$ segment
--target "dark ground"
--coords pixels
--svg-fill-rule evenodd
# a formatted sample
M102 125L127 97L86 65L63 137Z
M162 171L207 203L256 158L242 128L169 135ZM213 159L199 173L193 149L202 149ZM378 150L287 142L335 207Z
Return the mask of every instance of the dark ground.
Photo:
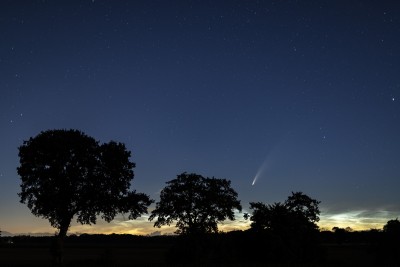
M251 266L255 267L262 266L316 266L329 267L337 266L352 267L361 266L365 267L374 266L400 266L400 251L398 246L394 249L378 237L372 238L372 234L363 236L355 234L346 240L339 239L331 233L323 233L319 242L312 253L316 253L304 260L294 261L284 257L273 260L273 256L268 256L271 251L270 243L260 243L258 239L251 245L241 232L234 235L222 235L197 241L171 236L148 237L125 235L91 235L71 236L66 239L64 246L64 261L63 266L134 266L138 267L167 266ZM53 266L50 250L52 237L34 237L20 236L11 238L1 237L0 256L0 266L4 267L11 266ZM253 250L258 256L252 255ZM365 238L370 240L365 242Z

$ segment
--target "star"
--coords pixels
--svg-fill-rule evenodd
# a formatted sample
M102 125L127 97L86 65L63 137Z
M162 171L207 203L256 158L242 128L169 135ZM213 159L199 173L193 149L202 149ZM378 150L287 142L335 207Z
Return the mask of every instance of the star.
M395 98L393 96L392 99L393 103L395 100Z

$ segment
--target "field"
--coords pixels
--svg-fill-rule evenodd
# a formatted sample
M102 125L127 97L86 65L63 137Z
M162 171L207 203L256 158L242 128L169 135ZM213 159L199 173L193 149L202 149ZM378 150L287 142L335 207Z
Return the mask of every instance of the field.
M70 247L65 249L65 256L64 261L66 266L158 266L164 262L163 256L166 250L153 248L151 249L113 248L90 247L84 248L76 248ZM2 248L0 251L0 266L51 266L52 258L49 252L49 249L43 248Z
M213 266L211 267L223 266L240 267L244 266L255 267L267 266L274 267L287 267L291 266L306 267L312 266L331 267L335 266L352 267L386 266L389 267L400 266L398 262L387 263L381 262L373 247L367 244L323 244L319 245L320 256L317 261L305 263L272 262L264 261L251 262L252 255L246 255L246 252L239 256L250 261L243 261L239 262L231 261L216 261L218 262L209 261L205 263L201 261L201 254L199 261L180 263L168 262L168 256L174 243L172 239L159 239L119 240L96 240L96 242L83 240L70 240L65 243L63 266L108 266L123 267L127 266L144 267L163 267L167 266L174 267L195 266L202 267ZM53 266L49 239L38 240L34 239L20 240L12 244L7 244L3 243L0 248L0 266L4 267L11 266Z

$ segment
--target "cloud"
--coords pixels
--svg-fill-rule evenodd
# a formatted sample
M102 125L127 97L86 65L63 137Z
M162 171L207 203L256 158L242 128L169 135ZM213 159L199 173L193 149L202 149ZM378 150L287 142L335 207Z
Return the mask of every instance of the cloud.
M13 236L15 235L11 233L6 231L1 231L0 236L5 237Z
M147 235L152 236L160 236L161 235L161 231L155 231L149 234Z
M391 219L398 217L400 211L386 210L378 209L373 210L360 210L338 211L325 211L321 213L319 225L322 228L330 229L335 226L343 228L350 227L356 230L381 229L386 222Z

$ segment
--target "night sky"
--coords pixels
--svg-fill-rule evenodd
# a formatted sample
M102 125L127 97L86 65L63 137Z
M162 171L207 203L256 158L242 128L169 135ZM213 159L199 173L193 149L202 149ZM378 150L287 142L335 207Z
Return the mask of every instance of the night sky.
M36 218L24 204L19 203L18 146L41 131L52 129L78 129L102 142L113 140L125 143L136 165L132 188L145 193L157 201L165 183L184 171L231 180L246 212L251 201L270 203L285 200L292 191L301 191L321 201L321 227L330 229L335 226L359 229L381 228L386 221L400 216L400 3L396 1L334 1L328 0L274 1L21 1L3 0L0 4L0 230L15 233L55 232L46 219ZM147 234L159 230L163 233L174 232L174 227L153 228L146 216L133 222L120 215L110 225L101 220L94 226L72 226L70 232ZM238 213L236 222L221 225L220 230L243 229L249 226Z

